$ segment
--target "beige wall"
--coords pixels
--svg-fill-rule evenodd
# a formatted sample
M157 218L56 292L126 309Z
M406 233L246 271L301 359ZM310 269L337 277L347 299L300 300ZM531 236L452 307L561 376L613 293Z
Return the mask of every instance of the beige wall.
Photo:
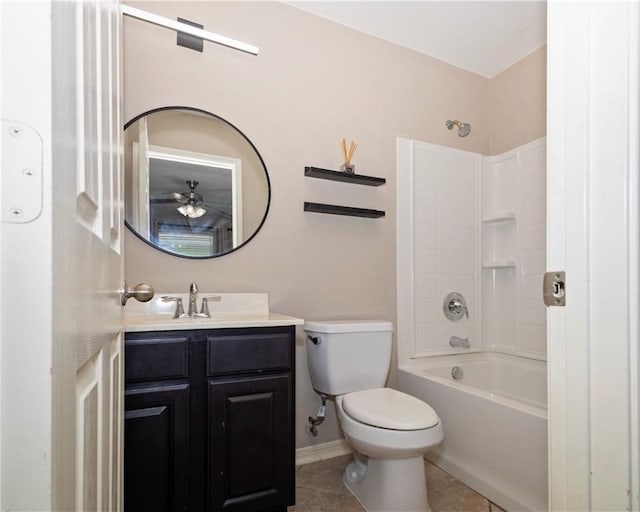
M149 109L169 105L188 105L216 113L241 129L260 151L271 177L272 205L263 229L247 246L229 255L206 261L183 260L151 249L128 232L126 240L126 274L128 282L149 282L162 291L185 291L191 281L197 281L202 291L268 291L272 310L310 320L326 318L373 318L396 321L395 241L395 147L397 135L486 154L490 153L490 81L480 76L279 3L271 2L142 2L138 7L172 18L179 16L205 25L207 29L260 46L261 52L255 57L205 42L203 54L176 46L174 33L136 20L125 19L124 70L125 120ZM311 388L306 367L303 336L299 330L297 358L297 445L302 446L341 438L332 406L318 438L313 438L304 430L307 415L315 415L320 401ZM344 184L303 177L305 165L337 169L341 163L340 139L355 139L360 144L354 160L357 172L387 178L387 184L378 188ZM386 210L386 217L374 220L303 212L303 201L323 202ZM445 129L445 120L458 118L473 125L471 134L464 139Z
M546 135L546 44L529 55L492 78L490 82L490 155L496 155Z

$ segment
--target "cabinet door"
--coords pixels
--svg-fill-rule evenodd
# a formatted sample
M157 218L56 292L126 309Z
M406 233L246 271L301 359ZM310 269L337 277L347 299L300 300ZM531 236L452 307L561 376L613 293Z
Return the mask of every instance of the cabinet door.
M208 385L209 415L208 480L209 494L209 511L240 511L244 512L281 510L294 502L293 428L291 374L240 379L210 380Z
M125 392L125 424L124 509L129 512L184 512L188 510L189 444L189 418L188 414L190 386L186 383L127 388Z

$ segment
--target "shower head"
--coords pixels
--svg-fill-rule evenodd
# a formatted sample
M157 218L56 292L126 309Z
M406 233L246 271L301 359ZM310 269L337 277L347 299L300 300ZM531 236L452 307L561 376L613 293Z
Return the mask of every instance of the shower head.
M471 125L468 123L464 123L458 120L446 120L446 127L450 130L452 130L454 126L458 126L458 136L463 137L467 136L471 130Z

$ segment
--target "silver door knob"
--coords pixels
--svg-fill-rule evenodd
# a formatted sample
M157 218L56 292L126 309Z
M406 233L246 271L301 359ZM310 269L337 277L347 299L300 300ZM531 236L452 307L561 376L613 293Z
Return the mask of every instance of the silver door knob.
M134 298L141 302L146 302L150 301L153 297L155 292L153 287L145 283L140 283L136 285L132 288L127 287L125 282L125 289L122 293L121 298L121 305L125 306L129 298Z

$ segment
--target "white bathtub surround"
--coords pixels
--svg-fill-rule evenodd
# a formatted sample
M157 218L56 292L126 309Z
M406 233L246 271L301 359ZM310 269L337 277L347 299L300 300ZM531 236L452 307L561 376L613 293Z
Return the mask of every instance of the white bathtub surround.
M419 355L450 354L480 350L479 260L479 238L478 234L480 203L479 191L481 167L481 155L474 153L399 138L397 142L398 168L397 195L397 242L398 318L399 360ZM451 292L459 292L464 296L469 309L469 317L453 322L445 318L442 308L443 299ZM469 339L471 349L453 348L448 344L452 335Z
M398 138L397 143L397 210L398 354L400 363L414 357L485 351L499 352L546 360L546 318L541 299L541 279L545 269L546 139L542 138L500 155L490 157L413 140ZM463 293L469 306L469 317L455 322L446 319L442 312L442 299L452 291ZM451 335L469 339L471 349L454 348L449 345Z
M482 342L483 350L509 353L546 361L546 311L541 299L541 282L545 270L546 222L546 139L542 138L500 155L483 158L481 194L482 214L481 237L482 287Z
M546 317L541 295L541 280L545 269L546 149L544 137L500 155L489 157L411 140L397 139L397 248L399 389L427 401L441 416L446 440L428 458L502 507L511 510L546 510L547 502L546 340ZM469 316L467 324L445 320L438 297L452 291L468 294ZM471 349L453 348L448 344L451 336L470 337ZM451 230L468 230L466 246L451 236ZM451 370L459 365L464 376L458 382L451 377ZM473 334L459 334L470 328Z
M508 355L487 353L412 359L401 365L398 374L398 389L429 402L441 418L445 434L442 444L428 453L427 458L455 477L507 510L547 510L547 425L546 402L546 363ZM462 367L463 377L455 381L450 374L454 366Z

